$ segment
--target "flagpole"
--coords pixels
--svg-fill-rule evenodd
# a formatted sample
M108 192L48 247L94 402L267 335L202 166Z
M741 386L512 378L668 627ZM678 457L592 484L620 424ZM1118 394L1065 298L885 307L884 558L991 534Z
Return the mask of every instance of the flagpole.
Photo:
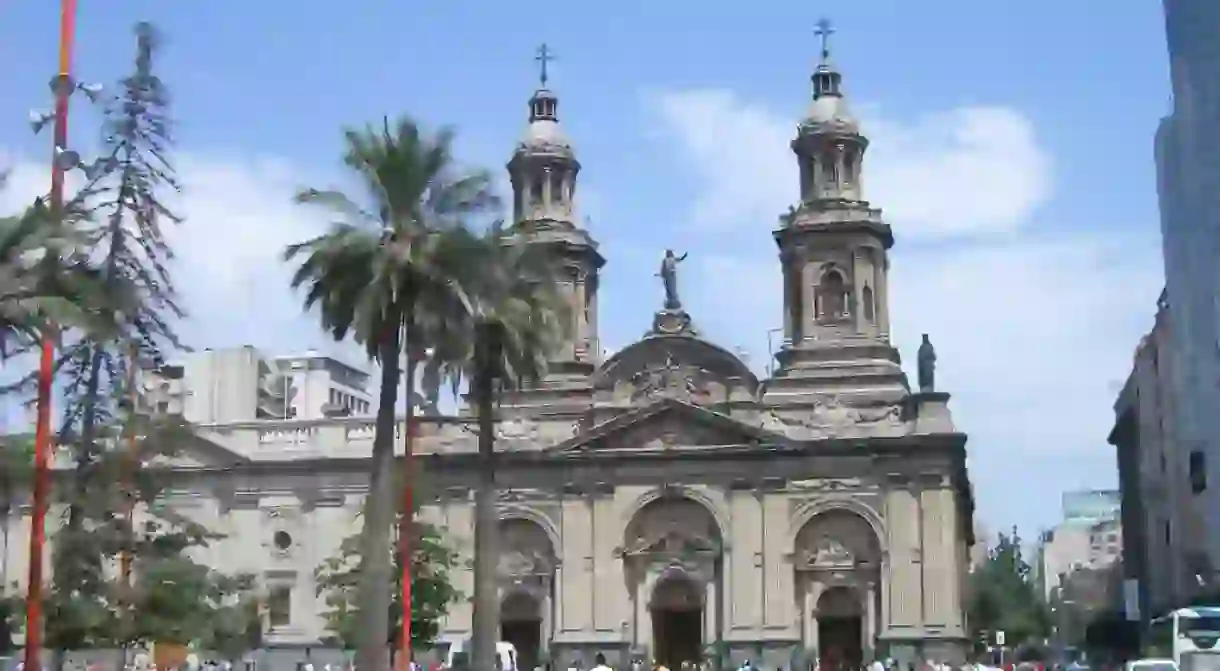
M48 323L42 336L38 378L35 462L27 589L24 668L33 671L41 670L40 655L43 643L44 625L42 607L45 530L50 484L51 429L50 420L55 340L55 326ZM50 200L52 216L58 220L63 213L65 167L58 154L67 149L69 98L75 87L71 79L71 57L75 34L77 0L61 0L58 60L58 72L53 84L55 100Z

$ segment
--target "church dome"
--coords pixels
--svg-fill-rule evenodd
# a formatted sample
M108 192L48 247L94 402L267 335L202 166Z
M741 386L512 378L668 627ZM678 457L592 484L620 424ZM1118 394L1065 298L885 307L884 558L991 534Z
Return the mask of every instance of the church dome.
M829 132L845 134L859 134L859 122L850 110L846 98L841 91L841 74L830 66L828 62L823 62L818 68L812 78L814 89L814 96L808 113L800 125L802 130L810 132Z
M860 129L859 121L849 109L849 105L844 97L836 95L823 95L814 99L806 117L801 123L801 127L813 130L858 134Z
M557 114L558 99L549 89L539 89L530 100L530 121L523 136L518 144L518 152L572 155L574 149L558 121Z

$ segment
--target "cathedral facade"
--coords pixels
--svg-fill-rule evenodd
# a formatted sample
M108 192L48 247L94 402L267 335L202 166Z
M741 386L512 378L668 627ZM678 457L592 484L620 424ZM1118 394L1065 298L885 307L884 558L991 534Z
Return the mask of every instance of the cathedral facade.
M503 639L516 644L524 669L550 659L564 669L604 652L613 664L634 658L676 664L714 654L776 668L816 657L835 668L884 656L959 662L968 647L963 603L973 509L963 434L954 428L946 393L934 390L931 358L920 363L920 385L912 391L891 341L887 281L892 231L862 192L867 139L845 103L840 74L825 57L813 77L813 102L791 145L800 169L800 197L773 231L783 272L784 342L773 377L762 380L733 353L701 337L677 290L681 255L667 253L661 270L666 295L643 338L602 361L598 339L598 278L605 261L575 215L579 162L559 123L557 96L543 87L530 98L529 124L510 161L514 222L522 244L543 245L564 261L563 292L572 306L569 334L542 384L502 399L497 436L501 553L497 574ZM271 623L270 643L314 646L324 635L312 572L358 524L353 517L364 491L373 424L367 417L318 420L265 420L201 427L199 447L180 464L179 508L228 537L208 550L208 560L223 570L256 572L269 592L287 599ZM474 416L426 418L419 443L423 516L469 560L473 545L473 493L478 465ZM466 600L455 604L442 628L441 644L470 637L472 608ZM455 578L465 595L473 594L473 575L463 569ZM21 552L10 549L12 575L20 575Z

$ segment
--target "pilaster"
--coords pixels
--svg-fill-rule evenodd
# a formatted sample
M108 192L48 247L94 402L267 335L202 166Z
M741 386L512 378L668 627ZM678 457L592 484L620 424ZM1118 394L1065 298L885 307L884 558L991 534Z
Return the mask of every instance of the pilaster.
M447 538L458 555L457 560L459 567L473 561L473 547L474 509L468 490L460 487L446 493L440 505L445 523L444 527ZM466 596L451 605L441 627L443 633L457 637L467 636L471 632L473 612L474 576L472 570L463 570L450 573L454 588Z
M732 541L726 561L726 572L730 582L729 625L726 638L732 639L749 638L761 638L763 625L764 601L763 565L764 561L764 533L763 506L753 490L747 483L732 486L728 494L728 502Z

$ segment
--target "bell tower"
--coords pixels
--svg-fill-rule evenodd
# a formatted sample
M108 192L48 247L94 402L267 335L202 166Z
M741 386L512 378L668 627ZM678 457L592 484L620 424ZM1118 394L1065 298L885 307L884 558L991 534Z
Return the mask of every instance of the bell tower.
M568 323L562 340L550 359L547 378L541 386L556 389L582 384L601 360L597 326L599 275L605 260L599 252L597 242L579 225L576 203L577 179L581 166L559 122L559 99L547 86L549 64L555 56L544 43L539 48L535 59L540 65L540 85L529 100L528 125L507 166L513 193L512 228L519 243L542 246L558 260L561 269L560 292L569 307Z
M764 400L771 405L807 405L818 395L847 394L871 400L896 400L908 393L897 350L889 344L888 253L894 242L890 228L863 197L863 163L868 143L842 92L842 76L831 62L829 40L833 30L825 19L817 26L822 45L821 61L812 77L813 99L809 113L799 125L791 146L799 166L800 201L781 217L781 225L774 233L782 268L784 299L784 344L777 356L779 366Z

